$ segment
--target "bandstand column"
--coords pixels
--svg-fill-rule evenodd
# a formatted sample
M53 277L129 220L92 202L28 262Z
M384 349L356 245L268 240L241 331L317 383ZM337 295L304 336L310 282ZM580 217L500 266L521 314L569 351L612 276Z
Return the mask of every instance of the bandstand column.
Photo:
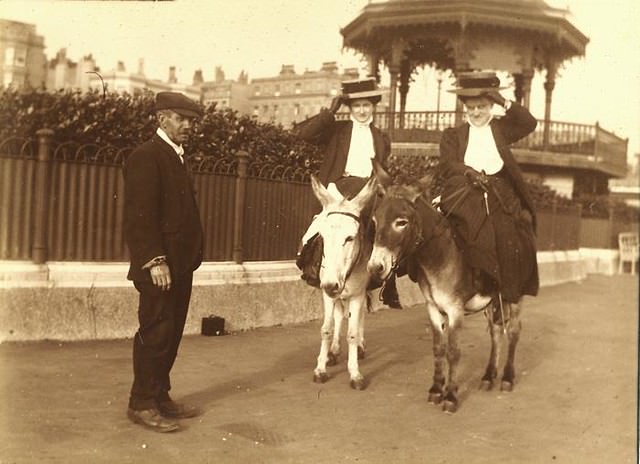
M553 89L554 91L557 67L557 63L551 63L547 66L546 79L544 83L545 95L545 113L544 118L543 141L543 146L546 151L549 147L550 131L551 108Z
M470 64L472 56L471 50L465 35L465 31L464 28L460 35L454 43L455 63L454 73L457 79L458 73L471 71L471 64ZM463 105L459 98L456 98L455 121L456 126L462 122L464 109Z
M534 74L534 69L526 69L528 70L523 70L522 75L522 90L523 96L522 105L529 110L530 106L531 88L532 81Z
M396 126L396 99L398 87L398 76L401 70L401 63L404 56L405 46L403 40L397 40L393 42L391 52L391 59L389 64L390 84L389 107L390 120L389 121L389 130L391 133Z
M375 54L367 54L368 73L368 77L375 77L377 83L380 83L379 60L379 56Z
M405 113L407 96L409 89L409 83L411 71L410 67L410 63L408 59L404 59L401 64L400 69L400 83L399 87L400 97L400 104L399 127L404 129L404 117Z

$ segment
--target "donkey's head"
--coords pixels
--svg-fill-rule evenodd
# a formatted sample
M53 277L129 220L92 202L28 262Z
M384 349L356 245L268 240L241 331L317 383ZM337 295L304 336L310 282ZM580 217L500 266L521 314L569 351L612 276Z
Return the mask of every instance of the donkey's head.
M322 204L323 210L315 221L319 221L319 233L322 237L324 247L322 265L320 271L320 285L327 295L333 298L337 297L343 291L346 281L350 276L363 251L364 238L363 228L361 224L360 214L372 197L375 191L375 179L371 178L353 199L347 201L333 185L328 190L313 175L311 181L314 194Z
M428 189L432 179L431 174L409 185L391 185L391 179L388 173L378 164L374 162L374 171L380 189L383 195L378 201L373 213L373 219L376 231L374 245L367 267L372 276L385 280L394 269L400 260L410 255L421 241L422 237L422 224L416 208L416 202Z

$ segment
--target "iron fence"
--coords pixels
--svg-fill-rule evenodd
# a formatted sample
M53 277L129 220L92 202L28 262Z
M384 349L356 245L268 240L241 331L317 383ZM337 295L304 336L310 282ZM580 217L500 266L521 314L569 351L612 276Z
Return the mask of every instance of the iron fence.
M0 144L0 260L63 261L128 261L128 252L123 233L124 183L121 166L131 149L90 145L61 144L53 146L50 131L40 131L38 141L12 139ZM239 152L236 157L219 159L207 158L189 160L205 234L204 243L206 261L268 261L294 258L300 238L319 207L309 185L309 171L277 165L251 164L247 153ZM600 248L615 247L618 232L628 227L612 218L602 220L582 218L579 207L561 208L555 206L538 212L537 242L539 250L568 250L586 246Z

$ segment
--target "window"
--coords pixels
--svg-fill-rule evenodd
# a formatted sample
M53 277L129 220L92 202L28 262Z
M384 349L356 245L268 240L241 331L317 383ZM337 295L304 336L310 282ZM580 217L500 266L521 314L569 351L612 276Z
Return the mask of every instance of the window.
M20 67L24 67L26 64L26 49L19 49L15 51L14 65Z
M7 47L5 50L4 64L7 65L12 65L14 64L15 56L15 49L12 47Z
M295 83L295 94L300 94L301 92L301 84L299 83Z
M297 117L300 113L300 105L296 103L294 106L294 116L296 116Z
M254 91L255 96L259 96L260 94L260 86L255 86L255 93Z
M280 86L281 85L277 84L275 86L275 93L274 93L276 97L279 96L280 96ZM277 104L276 107L277 109Z
M5 72L4 75L3 82L3 86L6 87L10 86L12 84L13 80L13 73L9 72Z

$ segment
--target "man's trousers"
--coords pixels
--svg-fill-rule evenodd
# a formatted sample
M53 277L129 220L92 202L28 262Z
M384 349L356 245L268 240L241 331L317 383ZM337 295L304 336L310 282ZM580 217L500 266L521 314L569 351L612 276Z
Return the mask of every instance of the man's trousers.
M135 288L139 291L139 306L138 310L139 328L134 338L133 347L133 361L134 379L129 402L129 407L136 410L141 410L155 408L158 401L169 400L168 392L171 388L169 375L177 354L185 323L191 294L193 273L182 276L172 279L170 290L163 291L151 282L143 281L134 281Z

